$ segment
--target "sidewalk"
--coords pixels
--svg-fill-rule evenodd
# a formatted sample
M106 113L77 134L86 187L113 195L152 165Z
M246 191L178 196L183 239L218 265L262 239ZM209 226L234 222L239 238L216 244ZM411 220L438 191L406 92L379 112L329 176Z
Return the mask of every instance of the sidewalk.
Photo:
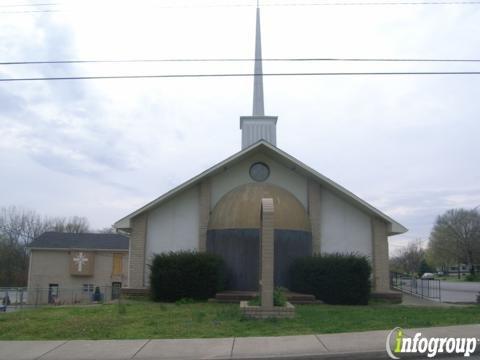
M170 359L325 359L386 359L385 345L387 335L391 330L385 331L376 331L334 334L293 336L208 339L136 340L108 340L86 341L82 340L66 341L0 341L0 360L122 360L133 359L137 360ZM405 331L408 336L418 332L428 337L475 337L480 338L480 325L466 325L445 327L410 329Z

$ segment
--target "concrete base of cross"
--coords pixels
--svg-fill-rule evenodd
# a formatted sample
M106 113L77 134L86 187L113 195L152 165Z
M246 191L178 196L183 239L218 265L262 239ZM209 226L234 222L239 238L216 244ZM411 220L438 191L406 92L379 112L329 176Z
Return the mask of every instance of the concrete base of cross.
M275 306L271 307L259 306L253 306L248 304L248 301L240 301L240 309L243 316L247 318L261 319L274 318L293 318L295 315L295 307L291 303L287 302L285 306Z

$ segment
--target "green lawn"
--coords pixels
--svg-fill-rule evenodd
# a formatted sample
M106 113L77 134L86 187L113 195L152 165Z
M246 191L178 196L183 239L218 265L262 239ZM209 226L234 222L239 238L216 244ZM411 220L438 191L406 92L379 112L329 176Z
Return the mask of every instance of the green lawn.
M266 336L340 332L385 329L391 329L397 326L407 328L476 323L480 322L480 306L456 307L408 307L400 305L339 306L321 305L309 305L297 306L297 318L290 320L246 320L241 318L238 305L232 304L199 303L178 305L153 303L145 301L131 301L125 305L125 312L120 314L118 305L106 305L63 307L48 307L0 314L0 340L65 339L136 339L159 338L192 338L250 336Z

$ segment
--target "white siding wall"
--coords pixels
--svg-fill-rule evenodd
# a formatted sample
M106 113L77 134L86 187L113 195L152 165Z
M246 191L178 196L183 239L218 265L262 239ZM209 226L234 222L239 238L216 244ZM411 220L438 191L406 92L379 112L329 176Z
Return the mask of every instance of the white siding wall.
M372 253L372 233L370 217L331 192L322 188L321 199L320 223L321 241L321 253L346 252L356 252L371 257Z
M199 238L199 190L196 186L188 190L182 192L150 212L147 227L146 256L146 264L150 263L153 254L171 251L186 250L197 250ZM366 214L330 191L322 188L321 193L320 229L321 237L321 249L322 253L343 252L356 252L372 257L372 234L370 216ZM277 185L289 191L307 208L307 179L262 154L257 154L214 176L211 180L211 210L215 207L216 203L229 191L243 184L253 182L249 175L250 164L261 161L269 165L271 173L267 182ZM148 266L146 266L146 278L148 282Z
M256 154L228 169L222 173L214 177L211 182L211 195L212 193L211 209L213 209L218 201L227 193L238 186L248 183L254 182L250 177L249 172L250 166L256 162L261 161L267 164L270 168L270 176L266 182L279 186L291 192L302 204L307 209L307 180L293 171L278 163L272 160L268 157L262 154Z
M183 250L194 250L198 249L199 228L199 200L198 187L196 186L180 193L173 198L150 212L148 218L146 242L146 263L149 264L153 254L158 254L164 252Z

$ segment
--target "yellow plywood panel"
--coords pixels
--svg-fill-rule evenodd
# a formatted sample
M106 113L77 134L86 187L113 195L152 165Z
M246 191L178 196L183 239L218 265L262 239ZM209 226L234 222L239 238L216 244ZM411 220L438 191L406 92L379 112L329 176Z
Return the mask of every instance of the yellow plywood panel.
M113 257L113 266L112 275L122 275L123 269L123 254L114 254Z

